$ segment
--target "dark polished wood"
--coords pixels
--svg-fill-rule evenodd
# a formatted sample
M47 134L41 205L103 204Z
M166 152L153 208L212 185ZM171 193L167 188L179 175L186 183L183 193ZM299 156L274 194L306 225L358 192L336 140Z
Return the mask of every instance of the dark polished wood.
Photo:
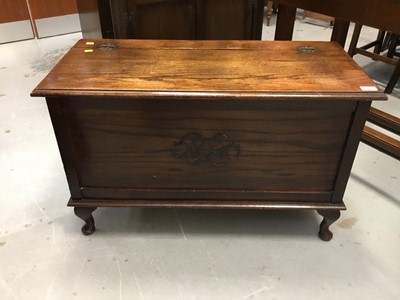
M72 195L69 205L89 209L76 212L86 223L84 233L90 233L94 226L90 210L99 207L132 206L210 208L317 209L323 211L344 209L343 195L371 100L387 99L379 89L336 43L321 42L202 41L83 40L78 42L32 93L33 96L46 96ZM321 238L327 239L329 226L333 221L332 215L326 215ZM368 86L376 92L364 92L362 86Z
M257 200L262 199L266 201L284 201L289 198L294 201L301 202L307 202L312 201L315 203L329 203L332 195L332 193L328 191L321 191L309 192L301 191L263 190L259 191L255 190L240 190L205 189L201 189L196 187L196 189L183 188L179 189L156 188L159 192L158 198L160 201L165 200L203 200L208 198L215 202L220 199L241 200ZM148 193L149 189L139 188L111 188L107 187L103 188L91 187L82 187L82 197L86 199L95 199L99 198L120 200L139 199L145 200L147 199L154 200L152 195Z
M291 41L293 37L293 33L296 16L297 8L293 6L279 4L278 7L277 21L276 26L274 40L284 40Z
M99 33L101 27L103 34L95 36L99 38L160 39L214 39L219 40L238 39L261 39L264 8L263 0L142 0L97 0L97 5L92 5L92 12L97 9L98 20L86 13L87 0L77 0L81 22L86 25L82 28L83 37L88 38L93 38L92 32L95 27ZM101 25L96 21L100 21Z
M296 14L296 7L287 6L279 4L278 9L277 21L275 33L275 40L292 40L295 20Z
M323 218L322 223L321 221L320 227L319 236L321 240L325 241L329 241L332 239L333 235L329 228L333 223L339 219L340 215L340 210L328 210L318 209L317 211Z
M336 18L334 24L334 26L331 37L331 41L335 41L336 42L344 48L346 41L347 36L350 23L349 21L340 19L341 18Z
M384 92L390 94L393 90L400 76L400 62L384 56L380 56L378 51L380 47L377 43L377 41L382 41L383 37L382 33L386 31L400 34L400 22L398 21L400 14L400 2L391 0L360 0L348 1L344 0L332 1L292 0L283 0L278 2L280 3L280 10L278 13L278 20L275 37L276 40L291 40L293 32L296 7L324 14L330 15L336 18L335 25L332 33L331 40L337 42L344 48L350 20L356 24L349 50L349 54L352 56L358 53L370 57L375 60L378 60L397 65ZM363 137L363 141L372 146L400 160L400 156L395 155L400 149L396 149L397 142L392 138L376 130L370 130L366 128ZM376 41L359 48L356 48L362 25L378 28L380 32ZM368 52L367 49L375 46L374 52ZM385 117L380 117L382 122L386 122Z
M394 116L377 109L372 107L369 111L368 117L368 121L377 125L378 125L383 128L399 135L400 135L400 118Z
M362 137L362 141L367 144L399 160L400 156L400 141L389 136L379 131L369 127L365 125L364 131Z
M63 109L61 105L61 99L50 99L46 99L46 100L57 141L60 152L61 157L63 161L68 184L72 199L81 199L82 197L79 179L77 171L77 165L75 159L73 145L68 130L68 126L64 117Z
M355 102L338 102L334 103L297 101L279 101L262 103L258 100L234 103L221 100L204 102L172 100L120 101L116 99L98 98L89 99L73 98L62 102L73 144L81 186L110 188L109 195L131 198L135 195L141 199L140 193L134 191L126 196L118 196L117 187L134 187L138 189L196 189L200 192L185 193L179 196L177 192L166 197L189 197L185 194L203 198L202 189L212 188L215 192L212 197L219 199L232 196L225 195L229 190L233 194L238 185L241 190L264 191L267 195L254 195L249 197L268 197L268 191L283 191L289 186L296 191L309 190L322 193L331 190L337 171L337 166L342 156L342 149L347 137L347 130L355 110ZM239 150L227 149L227 153L223 152L228 143L217 139L210 142L210 149L204 149L198 140L185 140L180 150L188 159L174 155L171 147L189 133L198 133L209 139L217 133L228 136ZM282 197L287 198L300 199L291 192ZM207 156L204 161L195 160L202 154ZM233 198L247 199L243 194Z
M357 150L359 142L360 141L364 126L371 103L372 102L359 102L354 116L352 121L353 123L349 132L348 142L345 147L342 158L342 163L339 170L335 185L335 189L332 196L332 203L338 203L342 202L345 190Z
M81 230L84 235L90 235L94 233L95 231L95 222L93 217L92 214L97 208L98 207L75 207L74 210L75 215L84 221L85 223Z
M385 90L385 93L389 93L388 94L392 93L393 90L395 86L398 82L400 77L400 59L398 59L398 61L396 65L395 69L389 81Z
M196 39L217 40L229 40L236 39L240 40L261 39L261 35L263 15L263 9L264 5L262 1L224 0L203 0L199 1L196 1Z
M130 0L126 2L126 11L122 11L123 17L119 20L113 19L113 23L118 27L123 29L115 33L116 38L154 39L195 39L196 35L195 31L196 11L195 0L157 0L153 1L143 0ZM116 4L123 1L114 1ZM122 6L122 2L117 5ZM122 19L127 17L127 21Z
M282 201L276 202L277 201L249 200L240 201L236 200L221 200L217 202L210 200L198 200L194 201L188 200L177 200L173 199L169 200L159 200L155 199L147 200L128 199L123 200L107 199L84 199L74 200L70 199L67 206L76 207L146 207L150 208L155 207L169 208L174 207L181 208L204 209L220 208L231 209L252 209L293 210L346 210L344 203L337 204L327 203Z

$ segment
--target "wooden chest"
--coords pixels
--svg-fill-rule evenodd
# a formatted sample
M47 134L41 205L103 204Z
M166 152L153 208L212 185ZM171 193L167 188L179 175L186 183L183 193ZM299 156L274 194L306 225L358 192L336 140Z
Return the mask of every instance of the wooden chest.
M320 237L326 241L332 238L328 226L340 217L339 211L345 208L342 199L370 104L372 100L383 100L387 98L346 53L336 43L322 42L221 41L80 40L33 92L32 96L46 97L71 192L70 206L74 206L76 214L86 222L82 232L89 235L95 230L92 212L98 207L134 206L161 207L303 209L316 209L324 218L320 228Z

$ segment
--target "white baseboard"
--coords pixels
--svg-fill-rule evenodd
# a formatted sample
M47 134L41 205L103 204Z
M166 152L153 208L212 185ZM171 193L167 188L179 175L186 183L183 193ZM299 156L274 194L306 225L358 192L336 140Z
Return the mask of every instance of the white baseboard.
M34 38L34 36L31 24L29 20L22 20L24 21L20 21L5 23L0 24L0 44L10 42L22 40L30 39Z
M48 37L52 36L81 31L80 23L78 14L71 14L67 15L47 18L37 19L35 21L38 34L40 38Z

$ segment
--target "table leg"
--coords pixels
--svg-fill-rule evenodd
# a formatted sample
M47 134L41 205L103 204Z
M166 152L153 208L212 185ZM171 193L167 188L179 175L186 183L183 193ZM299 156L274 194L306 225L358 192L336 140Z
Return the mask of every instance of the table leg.
M97 208L98 207L75 207L74 210L75 215L84 221L85 221L85 225L81 229L83 234L86 235L90 235L95 232L95 222L93 217L92 214Z
M318 213L323 217L323 221L321 222L320 227L319 236L321 240L325 241L329 241L333 238L333 233L329 230L329 226L339 219L340 215L340 210L317 210Z

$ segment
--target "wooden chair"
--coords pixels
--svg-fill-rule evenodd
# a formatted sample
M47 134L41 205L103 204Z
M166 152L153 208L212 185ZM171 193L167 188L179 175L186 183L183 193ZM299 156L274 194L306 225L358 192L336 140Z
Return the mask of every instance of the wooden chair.
M356 54L360 54L385 63L391 64L396 66L394 71L384 92L390 94L393 90L400 76L400 60L393 57L395 56L400 56L400 53L396 52L396 48L399 42L399 36L380 30L375 41L373 41L361 47L357 47L357 43L361 32L362 25L356 24L348 53L352 57ZM368 126L365 126L362 137L362 141L377 149L395 158L400 159L400 140L389 136ZM400 136L400 118L384 112L375 108L371 108L368 115L367 121L374 124L395 134ZM366 51L374 46L373 51ZM382 55L382 53L387 53L386 55Z
M277 5L273 2L275 1L270 1L266 0L265 3L266 8L267 6L266 18L267 16L267 26L271 25L270 24L270 21L272 17L272 14L277 12Z
M362 26L361 24L356 24L354 30L353 35L350 46L348 52L352 58L355 54L360 54L371 58L375 60L381 61L396 66L394 71L389 81L385 90L385 93L390 94L393 90L400 76L400 60L395 58L396 54L396 47L399 40L399 36L380 30L376 40L365 45L360 47L357 47L358 40L361 32ZM382 55L381 53L389 49L388 55ZM374 47L374 52L366 51L371 48Z

